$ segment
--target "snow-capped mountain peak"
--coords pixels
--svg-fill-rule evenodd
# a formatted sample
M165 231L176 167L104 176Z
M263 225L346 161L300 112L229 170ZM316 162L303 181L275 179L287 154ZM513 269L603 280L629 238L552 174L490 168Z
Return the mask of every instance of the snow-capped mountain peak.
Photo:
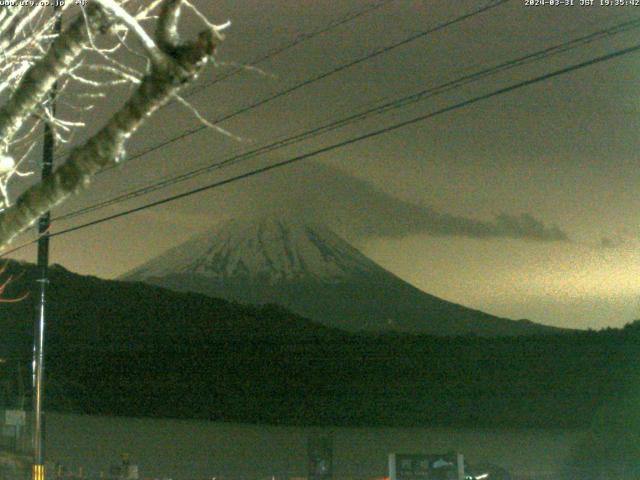
M176 274L193 274L219 281L244 277L258 279L262 282L271 284L303 278L331 282L339 281L350 277L356 273L369 272L382 269L330 230L320 225L288 219L270 217L251 222L235 220L228 220L212 230L199 235L129 273L126 278L139 280Z
M549 330L543 326L503 319L444 300L419 290L375 263L327 228L295 219L274 217L255 220L230 220L168 251L124 276L125 280L141 281L175 290L201 293L214 297L245 303L258 304L273 303L282 305L303 316L337 328L354 331L381 331L391 329L404 332L455 335L470 333L485 335L540 333Z

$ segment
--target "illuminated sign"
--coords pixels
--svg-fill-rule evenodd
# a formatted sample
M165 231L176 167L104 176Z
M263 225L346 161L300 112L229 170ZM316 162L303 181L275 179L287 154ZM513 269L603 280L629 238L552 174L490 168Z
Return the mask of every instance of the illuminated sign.
M463 458L461 454L457 454L453 452L445 454L404 454L392 453L389 457L389 474L390 480L460 480L464 478Z

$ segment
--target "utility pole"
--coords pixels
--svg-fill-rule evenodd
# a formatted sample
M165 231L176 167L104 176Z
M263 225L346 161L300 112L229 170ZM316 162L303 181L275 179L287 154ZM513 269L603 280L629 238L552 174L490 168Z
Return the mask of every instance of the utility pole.
M46 299L48 282L50 212L47 212L39 218L38 231L39 236L37 258L39 293L39 303L35 323L33 357L33 459L32 480L45 480L44 429L43 404L44 398L44 339L46 319ZM50 176L53 170L53 163L55 144L55 137L51 123L45 120L44 124L42 166L42 180ZM54 14L56 18L54 26L54 34L59 34L61 30L61 15L59 2L54 0L53 5ZM49 107L53 117L55 114L55 97L57 93L57 83L55 83L49 97Z

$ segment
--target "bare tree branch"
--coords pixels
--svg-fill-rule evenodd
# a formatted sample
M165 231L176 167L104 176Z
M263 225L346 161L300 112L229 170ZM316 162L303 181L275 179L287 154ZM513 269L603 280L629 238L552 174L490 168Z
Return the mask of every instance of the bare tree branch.
M112 21L99 6L92 4L87 10L86 20L79 16L69 28L55 39L46 55L38 62L29 69L22 79L14 94L0 110L0 140L7 146L28 117L38 108L59 78L66 73L89 42L91 31L103 31L109 28Z
M0 248L4 248L15 236L37 220L43 214L75 193L87 188L93 176L102 169L112 166L124 159L124 143L137 130L144 120L176 94L182 86L194 79L212 54L220 37L216 29L208 28L200 33L193 42L181 43L177 31L181 0L165 0L157 25L156 40L163 55L151 63L150 71L144 77L133 95L102 129L84 144L72 150L67 161L47 179L25 191L12 206L0 214ZM72 49L77 48L80 42L76 38L80 33L73 33L74 41L64 38L70 34L68 30L56 40ZM63 73L63 68L50 66L47 70L48 76ZM58 55L66 55L64 48L58 46ZM31 99L32 108L36 101Z
M158 48L153 40L146 32L135 18L134 18L114 0L94 0L98 3L108 10L109 10L134 33L141 43L149 56L153 62L160 63L164 60L164 53Z

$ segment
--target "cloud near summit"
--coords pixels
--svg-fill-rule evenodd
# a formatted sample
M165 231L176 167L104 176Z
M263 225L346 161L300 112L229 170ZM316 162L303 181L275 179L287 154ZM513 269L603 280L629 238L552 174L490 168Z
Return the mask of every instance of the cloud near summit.
M569 241L568 235L556 225L548 225L528 212L517 215L501 213L490 220L479 219L442 212L428 206L423 206L408 202L381 191L369 182L322 164L312 162L279 170L245 182L239 182L223 192L225 205L230 216L263 215L282 214L300 216L310 220L324 223L348 234L358 236L399 238L411 235L422 234L437 236L459 236L482 239L493 238L513 238L547 242L554 241Z

